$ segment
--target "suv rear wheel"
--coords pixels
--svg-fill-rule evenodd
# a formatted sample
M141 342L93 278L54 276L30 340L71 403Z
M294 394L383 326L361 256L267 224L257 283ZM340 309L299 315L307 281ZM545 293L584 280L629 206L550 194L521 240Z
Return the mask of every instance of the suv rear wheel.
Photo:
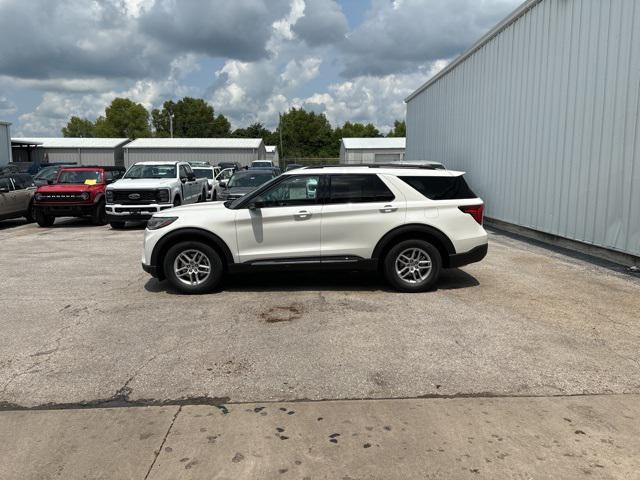
M385 257L383 267L386 280L395 288L404 292L422 292L432 288L439 276L442 263L441 256L437 248L423 240L416 239L403 241L391 248Z
M216 288L222 279L223 271L223 264L221 258L215 250L206 244L195 241L188 241L176 244L168 250L163 263L164 273L170 284L180 292L188 294L198 294L207 293Z

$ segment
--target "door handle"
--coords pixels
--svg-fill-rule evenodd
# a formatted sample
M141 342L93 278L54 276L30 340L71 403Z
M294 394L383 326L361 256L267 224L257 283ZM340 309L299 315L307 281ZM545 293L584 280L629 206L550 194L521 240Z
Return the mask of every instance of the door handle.
M294 215L296 219L298 219L302 220L307 219L311 217L311 214L307 211L300 211Z
M381 214L382 213L390 213L394 212L398 210L398 207L395 207L391 205L387 205L380 209Z

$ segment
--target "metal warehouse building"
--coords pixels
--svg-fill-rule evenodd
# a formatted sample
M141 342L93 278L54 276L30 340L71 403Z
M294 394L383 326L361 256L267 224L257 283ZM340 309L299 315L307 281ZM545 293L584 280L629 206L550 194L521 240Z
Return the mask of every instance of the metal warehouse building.
M266 147L266 160L270 160L272 161L274 165L279 165L279 154L277 146L269 145L267 146Z
M11 123L8 122L0 121L0 167L5 166L12 161L10 135L10 129Z
M125 146L125 163L127 167L137 162L144 161L206 161L213 165L223 162L236 162L243 166L248 165L253 161L267 158L263 139L224 138L145 138L135 140Z
M340 164L359 164L386 163L404 160L406 139L394 137L382 138L372 137L374 138L343 138L341 142L340 153Z
M65 162L72 162L80 165L123 166L123 145L130 141L126 138L64 138L12 138L12 144L13 162L27 162L36 161L43 162L47 160L52 163Z
M551 240L568 239L640 257L640 3L636 0L530 0L439 74L407 98L407 158L441 161L451 168L467 171L471 186L486 200L488 217L511 224L552 235Z

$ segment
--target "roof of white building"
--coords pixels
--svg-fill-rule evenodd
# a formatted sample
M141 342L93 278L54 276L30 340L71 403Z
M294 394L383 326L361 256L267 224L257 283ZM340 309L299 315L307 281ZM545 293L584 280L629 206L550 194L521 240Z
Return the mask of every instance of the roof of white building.
M127 149L146 148L162 148L185 149L258 149L263 142L263 139L231 138L142 138L133 141L126 146Z
M82 138L60 137L21 137L19 138L12 138L12 141L23 144L37 144L44 148L115 148L129 141L129 138Z
M344 138L342 139L345 149L406 149L406 138L402 137L374 137L372 138Z

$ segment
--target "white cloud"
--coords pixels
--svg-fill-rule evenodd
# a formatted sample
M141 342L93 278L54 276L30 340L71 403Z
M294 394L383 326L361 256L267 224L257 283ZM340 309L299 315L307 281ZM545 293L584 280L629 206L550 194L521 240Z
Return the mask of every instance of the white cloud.
M17 108L14 103L3 96L0 96L0 115L9 115L14 114L17 110Z

